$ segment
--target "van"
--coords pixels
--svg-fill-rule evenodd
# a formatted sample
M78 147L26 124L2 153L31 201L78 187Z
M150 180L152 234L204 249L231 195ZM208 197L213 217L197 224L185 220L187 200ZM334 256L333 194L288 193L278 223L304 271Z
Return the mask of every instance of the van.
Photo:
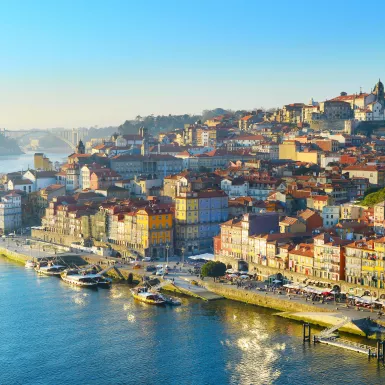
M146 257L142 259L144 260L142 261L147 262L151 262L151 258L150 257Z

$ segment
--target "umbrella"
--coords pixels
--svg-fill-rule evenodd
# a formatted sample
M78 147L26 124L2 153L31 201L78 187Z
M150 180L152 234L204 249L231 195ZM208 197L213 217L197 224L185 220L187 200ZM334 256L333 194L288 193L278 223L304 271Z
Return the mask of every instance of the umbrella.
M233 269L228 269L227 268L226 273L233 273Z
M244 274L239 277L242 279L247 279L250 277L248 275L244 275Z
M236 274L230 274L231 279L232 278L235 278L239 276Z
M240 271L240 274L248 274L248 271Z
M276 280L278 279L274 280L273 279L273 283L281 283L281 280Z

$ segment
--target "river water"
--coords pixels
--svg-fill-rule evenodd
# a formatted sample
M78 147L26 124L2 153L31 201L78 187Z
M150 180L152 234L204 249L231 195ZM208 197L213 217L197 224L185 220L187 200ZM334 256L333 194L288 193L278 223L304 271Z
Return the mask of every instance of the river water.
M0 174L5 173L26 170L34 167L34 161L33 157L35 152L27 152L20 155L0 155ZM53 163L57 161L64 162L69 153L47 153L43 152Z
M301 338L302 328L300 324L274 316L272 312L264 309L225 300L208 303L191 299L183 299L183 306L175 308L159 308L133 301L126 285L116 285L109 290L90 291L69 286L57 278L37 276L34 271L0 258L0 384L194 384L248 384L280 384L284 385L311 384L385 384L385 369L363 355L323 345L303 344Z

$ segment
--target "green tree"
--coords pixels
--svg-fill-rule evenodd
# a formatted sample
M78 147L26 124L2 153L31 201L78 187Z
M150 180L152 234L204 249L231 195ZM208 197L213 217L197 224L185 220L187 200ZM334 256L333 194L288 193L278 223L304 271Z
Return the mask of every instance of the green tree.
M215 282L215 278L225 275L226 269L226 265L223 263L219 261L209 261L203 265L201 269L201 273L202 277L213 277Z

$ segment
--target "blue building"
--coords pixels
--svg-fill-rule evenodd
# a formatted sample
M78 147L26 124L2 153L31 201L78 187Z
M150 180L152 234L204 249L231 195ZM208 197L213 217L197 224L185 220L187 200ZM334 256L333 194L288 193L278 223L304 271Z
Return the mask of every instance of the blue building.
M199 252L213 252L213 238L220 233L220 224L227 221L229 212L228 209L228 196L223 190L207 190L198 192L198 223L199 245Z

